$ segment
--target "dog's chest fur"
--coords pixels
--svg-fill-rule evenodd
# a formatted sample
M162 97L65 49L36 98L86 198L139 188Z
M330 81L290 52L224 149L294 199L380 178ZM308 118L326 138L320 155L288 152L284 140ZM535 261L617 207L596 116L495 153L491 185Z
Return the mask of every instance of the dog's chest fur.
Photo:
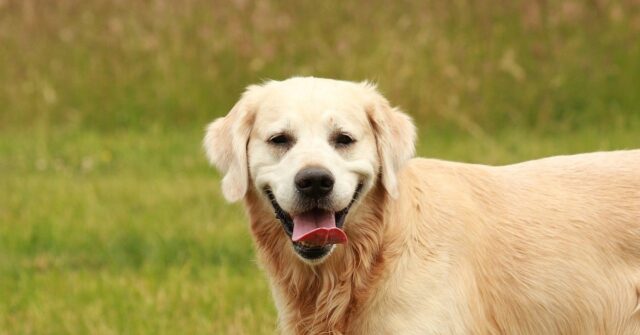
M385 269L385 252L382 239L384 233L383 206L360 207L357 212L350 220L353 229L350 233L350 241L347 245L336 248L327 261L315 266L310 266L297 259L293 252L289 241L267 206L251 191L247 196L247 208L251 223L251 228L257 247L261 263L268 275L276 299L282 331L286 334L314 334L323 333L332 334L349 333L353 323L365 321L358 317L361 311L365 309ZM381 204L385 202L386 196L382 187L377 187L368 194L364 204Z

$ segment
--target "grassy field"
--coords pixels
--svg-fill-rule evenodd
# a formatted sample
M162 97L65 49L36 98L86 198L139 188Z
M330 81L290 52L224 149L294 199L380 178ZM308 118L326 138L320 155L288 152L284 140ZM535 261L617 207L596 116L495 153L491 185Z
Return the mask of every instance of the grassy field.
M40 134L7 131L0 135L1 170L0 183L0 301L0 334L273 334L275 325L275 313L266 283L256 264L241 206L224 204L218 185L218 179L203 159L199 144L202 131L150 132L131 132L106 135L94 131ZM586 129L568 134L539 135L522 130L505 131L479 140L472 136L436 130L423 135L419 147L420 155L498 164L551 154L638 147L638 127L609 130Z
M219 188L219 176L206 163L200 145L205 123L227 112L244 86L259 80L309 74L355 80L375 79L388 97L415 117L420 129L419 155L489 164L504 164L548 155L640 147L640 3L636 1L499 1L490 6L464 1L402 1L390 7L376 0L363 7L336 2L238 1L63 1L0 0L0 334L274 334L275 314L266 280L257 266L242 206L225 204Z

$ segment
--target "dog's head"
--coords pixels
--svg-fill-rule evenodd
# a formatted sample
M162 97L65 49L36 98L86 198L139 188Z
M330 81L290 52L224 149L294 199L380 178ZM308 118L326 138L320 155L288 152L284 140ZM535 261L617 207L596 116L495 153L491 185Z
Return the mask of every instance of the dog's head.
M370 83L357 83L308 77L268 82L259 86L250 86L227 116L216 120L208 126L204 144L208 158L224 175L222 182L223 194L228 201L241 200L252 186L273 209L283 228L283 236L288 236L296 253L306 262L315 263L322 262L338 243L346 243L348 238L343 227L348 224L347 215L376 183L380 182L391 197L397 197L396 173L402 164L414 154L415 129L409 117L390 105Z

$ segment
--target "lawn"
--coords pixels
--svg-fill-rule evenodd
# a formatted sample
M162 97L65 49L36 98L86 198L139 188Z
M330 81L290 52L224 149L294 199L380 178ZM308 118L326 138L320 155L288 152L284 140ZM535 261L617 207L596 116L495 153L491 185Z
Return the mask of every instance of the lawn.
M34 137L28 133L5 133L0 137L3 174L0 178L0 266L0 333L13 334L33 333L68 334L183 334L270 333L273 328L273 313L265 283L256 267L241 209L237 206L228 206L222 201L214 172L206 166L199 147L201 132L115 134L107 136L90 133L51 134Z
M108 0L74 1L0 0L0 334L274 334L276 316L265 277L258 267L241 204L225 204L219 188L219 174L206 163L200 144L206 122L227 112L246 85L268 78L282 79L294 75L312 75L353 80L375 79L384 94L414 117L421 133L417 151L423 156L488 164L504 164L556 154L640 147L640 7L637 0L603 1L499 1L489 4L464 1L422 1L347 3L336 1L114 1Z
M5 132L0 135L0 188L0 298L0 334L273 334L275 326L275 315L266 281L256 264L248 228L241 206L226 204L222 198L216 173L206 165L200 146L202 130L193 129L180 131L158 131L103 134L91 131L53 132ZM419 153L424 156L499 164L548 155L598 150L638 147L638 126L602 131L593 128L567 134L538 134L520 130L507 131L480 139L462 133L426 128L419 144Z

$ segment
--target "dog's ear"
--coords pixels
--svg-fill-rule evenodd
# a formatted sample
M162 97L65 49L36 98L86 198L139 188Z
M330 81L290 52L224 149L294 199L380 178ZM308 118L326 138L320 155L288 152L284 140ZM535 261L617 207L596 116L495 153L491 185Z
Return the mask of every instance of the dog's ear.
M215 120L207 126L206 133L203 144L208 160L224 174L221 185L223 194L227 201L234 202L243 198L247 191L249 180L247 152L247 145L255 117L254 109L248 96L256 88L251 85L226 116Z
M389 195L395 199L398 195L398 190L396 174L403 164L415 154L415 145L416 131L411 118L397 108L390 106L389 102L378 92L373 84L366 82L362 85L368 90L371 97L368 102L367 113L371 126L374 132L380 163L382 183Z

